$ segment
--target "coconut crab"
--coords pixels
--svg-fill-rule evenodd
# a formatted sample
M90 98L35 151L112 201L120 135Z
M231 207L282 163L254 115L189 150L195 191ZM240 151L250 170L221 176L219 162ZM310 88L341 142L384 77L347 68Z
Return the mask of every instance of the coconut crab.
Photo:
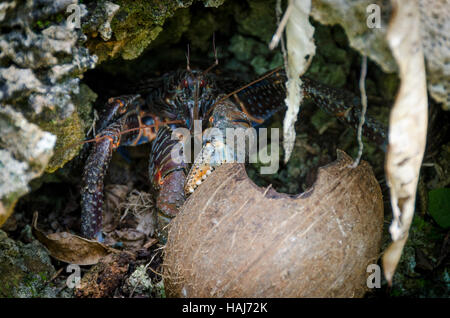
M149 175L155 198L159 222L167 223L175 216L187 197L214 169L225 161L229 150L223 142L212 137L203 138L201 153L195 159L191 167L186 160L173 160L172 151L180 141L186 142L183 137L174 133L177 128L184 128L192 132L196 121L200 123L202 129L214 127L225 133L226 128L246 128L261 125L276 112L284 109L286 75L281 68L272 71L260 78L244 86L232 79L220 77L209 71L218 64L217 59L215 63L204 71L191 69L189 65L184 69L164 74L160 78L149 79L136 87L136 94L110 98L100 114L100 126L95 141L85 165L81 192L82 222L81 231L83 236L102 240L103 180L113 152L120 146L132 146L152 142L149 163ZM303 76L302 88L305 97L311 99L321 108L337 117L342 121L356 128L359 122L361 104L356 96L343 90L330 88ZM383 145L386 138L384 127L373 119L366 118L363 134L379 145Z

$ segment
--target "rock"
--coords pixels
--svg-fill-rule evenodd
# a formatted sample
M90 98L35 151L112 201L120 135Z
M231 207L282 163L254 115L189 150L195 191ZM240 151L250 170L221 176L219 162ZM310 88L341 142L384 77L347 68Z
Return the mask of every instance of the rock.
M9 104L0 108L0 144L3 149L0 149L0 182L0 225L3 224L12 212L15 203L18 198L29 190L28 186L28 182L34 178L42 174L53 153L53 149L56 139L54 135L41 130L37 125L28 122L22 114L14 110Z
M5 232L0 229L0 282L0 297L19 297L23 298L36 297L57 297L57 292L48 283L50 279L55 273L55 269L51 263L47 251L38 241L34 240L30 244L25 244L8 238Z
M106 1L102 1L92 4L88 10L93 13L88 15L83 22L83 31L87 33L88 37L87 45L91 52L95 53L99 58L99 62L112 58L121 57L127 60L137 58L160 33L167 18L172 17L177 10L181 8L186 8L193 4L193 0L151 2L145 1L137 1L117 0L113 3ZM224 0L213 1L207 0L204 5L210 7L216 7L222 4Z
M220 6L224 3L225 0L204 0L204 6L207 7L216 7L216 8Z
M397 67L386 41L386 35L392 10L390 2L382 0L375 1L369 0L360 1L338 0L314 0L312 4L312 17L323 24L328 25L338 24L343 27L350 41L350 45L362 54L366 55L380 65L384 72L390 73L397 72ZM449 4L444 0L439 1L425 0L419 0L419 5L422 41L422 45L427 65L427 83L430 94L437 102L441 103L444 110L450 110L450 72L446 64L450 55L450 48L447 35L450 30L450 23L448 17L449 10L444 9ZM367 11L368 5L376 4L380 8L381 28L368 28L367 19L372 10Z
M59 155L48 170L53 171L74 157L78 152L78 148L67 151L60 151L70 141L64 136L70 136L73 142L80 142L84 137L84 130L87 124L79 119L79 108L83 108L83 112L90 112L93 95L86 89L80 91L80 77L87 69L95 67L97 57L90 55L87 49L82 46L83 34L66 21L66 10L69 5L78 4L77 0L34 0L24 1L14 0L0 4L0 26L3 31L0 38L0 127L2 133L0 137L0 175L3 181L0 187L0 226L11 213L16 200L28 191L28 181L41 175L51 158L57 137L55 153ZM86 15L85 6L80 4L80 15ZM87 96L83 103L82 93Z
M112 35L111 22L115 15L119 11L120 6L111 2L107 1L100 1L92 11L89 15L87 26L83 26L84 32L98 32L103 40L106 41L110 40Z
M369 57L382 67L383 71L390 73L397 71L397 67L386 41L386 33L391 11L390 2L366 0L362 1L356 1L341 0L337 1L323 0L317 0L312 3L311 16L316 20L325 25L331 25L340 24L344 29L349 39L351 46L362 54ZM381 28L369 28L367 25L367 7L373 3L377 4L380 8Z
M115 0L114 2L104 1L95 2L88 5L88 15L83 19L82 26L83 32L87 34L88 38L87 45L90 51L98 56L100 62L119 57L128 60L137 58L152 42L158 38L162 30L166 28L165 21L179 13L179 9L187 8L193 4L194 0L168 1L162 1L158 2L144 1ZM213 31L215 30L213 25L215 21L209 21L210 23L202 28L201 33L197 32L196 36L209 39ZM203 2L205 7L220 7L226 0L204 0ZM190 21L184 13L180 15L181 20L176 20L182 26L190 23ZM187 30L182 28L183 32Z
M448 1L443 0L439 1L421 0L418 2L421 16L421 22L422 44L427 66L427 81L428 89L432 97L441 104L443 109L449 111L450 109L450 68L448 62L450 58L450 46L448 34L450 34L450 20L448 7L449 5Z
M55 123L49 122L43 122L40 127L56 135L57 139L53 155L46 168L45 171L51 173L64 166L67 161L77 155L82 147L80 141L85 138L84 130L91 125L92 121L90 117L92 103L96 100L97 96L87 85L81 83L79 94L72 97L72 101L77 105L76 110L71 116L63 121Z

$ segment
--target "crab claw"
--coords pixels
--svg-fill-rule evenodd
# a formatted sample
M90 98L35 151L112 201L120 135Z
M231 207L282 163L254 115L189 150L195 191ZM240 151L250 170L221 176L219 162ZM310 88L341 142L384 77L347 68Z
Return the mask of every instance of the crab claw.
M189 194L193 193L196 188L212 173L214 169L218 167L227 161L227 147L222 141L212 138L211 140L206 142L200 152L197 156L189 173L186 180L185 187L185 193Z
M237 106L229 100L225 100L216 106L209 121L213 129L204 137L203 148L197 156L187 177L184 190L186 195L193 193L198 186L202 183L213 170L224 163L228 163L235 162L237 158L237 154L234 150L234 145L230 146L223 142L228 128L247 128L251 127L250 122L246 114L238 110Z

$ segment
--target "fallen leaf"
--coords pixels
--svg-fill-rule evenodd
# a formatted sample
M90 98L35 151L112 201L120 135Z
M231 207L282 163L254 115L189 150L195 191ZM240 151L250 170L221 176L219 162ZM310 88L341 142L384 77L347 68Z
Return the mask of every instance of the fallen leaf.
M53 233L48 235L45 234L37 228L37 220L38 216L37 212L33 215L32 228L33 235L48 249L51 256L58 260L71 264L86 265L92 265L97 263L103 257L112 253L120 253L121 251L111 248L94 240L89 240L79 236L66 232Z
M399 67L401 83L393 109L391 110L389 126L389 142L385 168L387 180L390 190L393 213L393 220L390 227L390 231L393 242L384 253L383 260L384 273L389 284L392 284L392 279L401 256L404 245L407 240L409 230L414 213L416 192L420 169L425 149L426 140L428 111L424 56L422 50L420 31L420 16L417 1L406 1L392 0L393 10L387 36L388 42Z

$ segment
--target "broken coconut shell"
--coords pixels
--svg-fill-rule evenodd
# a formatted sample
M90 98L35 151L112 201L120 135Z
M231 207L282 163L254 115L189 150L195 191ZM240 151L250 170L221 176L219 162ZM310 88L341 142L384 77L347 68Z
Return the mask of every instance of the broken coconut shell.
M248 177L242 164L225 164L217 169L190 197L184 205L180 213L171 223L165 252L164 269L166 295L174 297L362 297L367 290L367 266L376 262L379 256L383 223L383 204L381 190L369 164L363 161L354 170L349 166L353 160L342 151L338 151L337 161L319 169L317 179L311 189L297 196L282 195L270 188L265 189L257 186Z

